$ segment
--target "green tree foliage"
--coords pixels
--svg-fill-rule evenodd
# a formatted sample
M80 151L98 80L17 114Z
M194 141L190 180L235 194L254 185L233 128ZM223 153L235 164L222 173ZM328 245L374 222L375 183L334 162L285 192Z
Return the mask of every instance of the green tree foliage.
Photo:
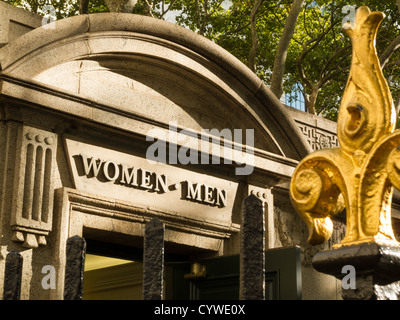
M267 85L271 84L276 51L291 9L295 0L146 0L139 0L132 13L149 15L157 18L171 20L178 24L210 39L227 50L252 69ZM343 19L350 12L342 10L349 5L359 6L361 2L350 0L305 0L297 19L293 35L288 48L284 68L283 88L285 92L290 92L300 85L309 112L322 115L328 118L335 120L346 83L351 60L351 45L341 28ZM400 45L400 14L396 1L365 0L362 4L369 6L371 10L383 11L386 15L378 32L377 49L382 65L396 104L400 106L400 53L398 49ZM39 14L44 5L54 5L58 19L78 14L79 0L7 0L5 1ZM104 12L108 10L103 0L90 0L90 13Z
M60 19L77 15L79 14L79 0L1 0L6 2L25 9L34 13L43 14L48 14L48 12L44 9L46 5L50 5L54 7L57 19ZM103 0L90 0L89 4L89 8L91 13L105 12L109 11Z

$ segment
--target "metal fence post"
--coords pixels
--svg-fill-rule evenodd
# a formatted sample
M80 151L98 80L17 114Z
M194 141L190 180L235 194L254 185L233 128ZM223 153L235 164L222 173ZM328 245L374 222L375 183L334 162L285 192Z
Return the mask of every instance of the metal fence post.
M265 240L264 205L263 201L254 195L250 195L243 201L242 214L241 239L240 244L240 299L245 300L265 300Z
M163 223L158 218L154 218L146 224L144 242L143 265L143 300L161 300L163 293L163 283L164 261L164 236L165 228Z

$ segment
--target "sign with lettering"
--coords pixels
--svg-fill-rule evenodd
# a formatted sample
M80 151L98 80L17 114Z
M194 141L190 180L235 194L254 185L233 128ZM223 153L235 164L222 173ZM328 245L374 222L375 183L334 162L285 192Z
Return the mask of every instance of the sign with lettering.
M68 154L70 169L76 189L86 192L130 202L139 205L176 214L217 223L230 224L234 198L236 194L237 182L229 181L214 176L197 172L181 167L176 167L171 165L151 162L142 157L66 138L65 143Z

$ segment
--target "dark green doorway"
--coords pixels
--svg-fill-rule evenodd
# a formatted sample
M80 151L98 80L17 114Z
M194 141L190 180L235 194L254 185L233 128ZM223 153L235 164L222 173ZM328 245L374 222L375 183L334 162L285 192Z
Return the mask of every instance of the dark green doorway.
M166 300L239 300L240 260L239 255L235 255L201 260L197 262L205 268L206 276L194 277L191 274L191 269L192 263L183 262L181 263L166 263ZM267 250L265 254L266 260L266 272L265 276L266 282L266 300L294 300L301 299L302 295L300 250L299 246L291 248L284 248Z

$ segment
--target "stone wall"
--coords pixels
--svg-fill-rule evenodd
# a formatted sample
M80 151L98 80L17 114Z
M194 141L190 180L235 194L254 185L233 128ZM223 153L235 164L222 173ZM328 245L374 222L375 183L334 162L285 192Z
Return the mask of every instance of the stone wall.
M54 30L40 27L12 41L0 50L1 71L0 106L0 145L6 147L6 152L0 153L1 206L0 213L0 284L4 278L5 258L11 250L22 252L23 260L21 299L63 299L66 240L76 235L89 240L142 250L145 225L150 218L157 217L165 224L165 249L168 254L179 255L184 260L233 254L237 254L237 240L240 234L239 212L244 197L251 193L263 198L268 203L266 216L267 248L273 248L274 225L272 188L279 183L288 183L298 161L308 153L309 149L293 119L257 76L231 55L208 40L184 28L151 17L105 13L73 17L56 21ZM205 137L200 133L212 128L219 130L254 130L254 139L245 139L254 152L253 173L245 178L236 174L236 164L221 136L217 142L218 148L203 149ZM180 147L185 143L169 133L181 133L185 127L197 159L190 163L148 163L147 152L155 138ZM42 266L54 266L55 290L47 290L42 285ZM218 158L221 165L215 166L200 162L204 153L208 160ZM223 198L218 204L211 201L210 192ZM161 189L156 188L158 178L163 180Z
M297 245L301 247L302 281L302 296L304 300L314 299L331 300L341 299L341 282L333 277L322 274L314 270L311 263L314 256L318 252L332 249L333 245L339 243L344 237L346 230L344 213L334 221L334 231L330 240L323 244L315 246L307 244L308 232L307 227L290 203L284 202L289 196L285 190L276 190L274 194L274 215L276 231L275 238L275 243L278 248L280 246L285 247ZM339 145L336 133L337 123L318 116L309 114L290 107L287 107L301 131L305 135L306 139L314 151L326 148L338 147Z
M275 228L274 241L275 247L288 247L299 246L301 250L302 282L302 298L305 300L314 300L318 299L327 300L332 300L341 299L341 282L332 277L322 274L314 270L311 263L314 256L318 252L332 249L333 245L338 243L343 239L346 230L343 217L334 221L334 231L331 239L323 244L314 246L307 243L308 234L308 229L305 223L295 211L288 199L288 190L275 188L273 191L274 203L274 222Z

